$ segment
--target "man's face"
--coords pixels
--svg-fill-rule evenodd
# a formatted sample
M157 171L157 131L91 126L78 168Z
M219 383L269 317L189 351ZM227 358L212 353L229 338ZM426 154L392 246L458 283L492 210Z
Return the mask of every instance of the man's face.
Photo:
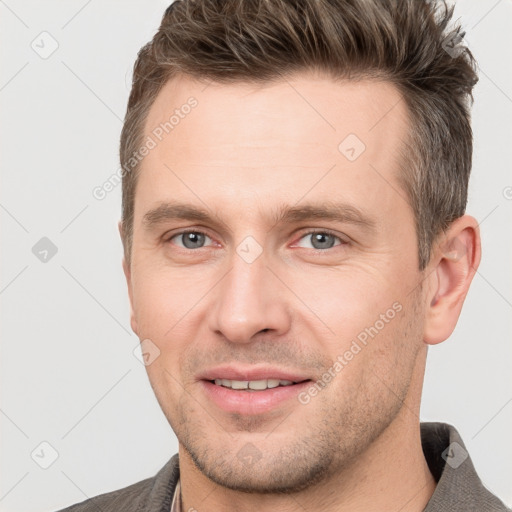
M180 457L192 459L205 476L226 487L258 492L299 489L346 466L364 451L401 413L422 346L423 311L414 217L399 181L400 145L409 127L404 103L392 85L381 82L338 82L305 74L266 86L200 84L182 76L165 85L149 112L145 133L158 143L142 161L135 202L132 262L127 274L132 305L132 326L139 338L161 353L146 368L158 400L180 443ZM205 212L208 216L174 215L184 205ZM168 134L159 129L178 109L181 114ZM192 108L182 108L192 96L198 103ZM338 213L337 217L320 213L320 209Z

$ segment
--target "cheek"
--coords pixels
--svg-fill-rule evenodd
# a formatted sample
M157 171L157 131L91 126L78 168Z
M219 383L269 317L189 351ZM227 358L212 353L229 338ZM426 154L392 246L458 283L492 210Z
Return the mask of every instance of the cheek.
M375 268L370 270L352 265L341 269L319 269L315 272L302 273L297 272L289 282L295 293L302 301L296 305L303 311L300 320L309 322L309 328L320 336L320 339L330 340L331 348L337 350L344 350L346 345L359 336L362 340L369 337L368 331L375 332L375 323L378 331L389 330L387 325L394 321L402 307L403 295L396 286L391 286L389 277Z
M175 330L179 329L181 320L188 314L201 296L201 281L185 272L171 272L166 268L156 269L147 268L134 275L133 282L134 282L133 291L134 312L139 328L139 333L141 337L153 338L163 340L173 335Z
M177 369L170 367L163 356L159 358L149 366L146 367L149 381L159 405L173 428L176 426L172 423L176 420L176 412L181 399L186 396L180 383L180 379L177 373Z
M388 311L373 324L372 328L364 331L368 335L368 356L367 361L368 369L377 379L379 385L383 386L390 392L403 400L410 381L417 356L422 344L423 318L419 303L413 293L411 301L411 295L401 303L396 302Z
M205 322L204 313L200 300L208 290L205 280L189 275L189 271L179 271L162 268L154 269L148 266L134 276L134 312L138 326L140 340L149 340L157 346L158 356L151 365L145 366L149 379L156 393L168 393L172 395L180 390L180 386L185 384L182 373L183 361L195 339L199 339L197 332Z
M389 310L387 323L378 317L367 326L360 329L357 334L338 342L337 351L331 350L332 358L339 363L341 368L334 379L330 397L326 395L324 400L337 396L333 400L340 404L340 410L354 408L367 412L368 416L372 416L372 411L389 411L400 407L407 394L419 348L421 344L421 319L414 314L414 309L402 304L402 310L396 314L393 308Z

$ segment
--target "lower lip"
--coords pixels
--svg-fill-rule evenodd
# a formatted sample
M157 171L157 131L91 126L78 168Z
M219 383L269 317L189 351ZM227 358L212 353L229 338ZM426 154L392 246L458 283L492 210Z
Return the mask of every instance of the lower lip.
M305 381L301 383L256 391L235 390L222 386L217 385L209 381L203 380L201 383L207 395L215 404L226 412L252 415L261 414L270 411L283 403L292 399L297 399L298 394L310 385L310 381Z

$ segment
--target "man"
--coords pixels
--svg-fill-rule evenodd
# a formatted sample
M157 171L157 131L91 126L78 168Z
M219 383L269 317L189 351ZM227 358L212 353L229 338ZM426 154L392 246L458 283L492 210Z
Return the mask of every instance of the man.
M179 451L155 477L76 505L65 510L182 511L455 511L507 510L503 503L482 486L456 428L442 423L419 424L420 399L428 346L444 341L452 334L481 255L477 220L465 213L472 149L469 102L476 77L472 55L460 45L460 32L448 26L452 11L442 4L417 0L183 0L168 7L157 35L139 53L121 141L123 177L123 216L119 226L124 248L123 264L132 309L131 326L140 339L152 388L179 442Z

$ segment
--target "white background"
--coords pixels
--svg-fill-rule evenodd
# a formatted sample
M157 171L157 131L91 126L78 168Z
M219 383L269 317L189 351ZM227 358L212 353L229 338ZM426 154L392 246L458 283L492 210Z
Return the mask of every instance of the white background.
M1 456L0 511L51 511L154 475L177 450L177 442L149 386L144 367L131 353L139 343L129 326L129 307L121 263L121 245L116 227L120 214L120 185L100 202L91 193L118 169L118 143L130 85L132 67L138 50L156 32L167 1L73 1L0 0L1 104L2 175L0 209L2 228L0 292L2 323L1 368ZM469 294L457 328L450 340L430 349L421 420L449 422L458 428L484 484L508 504L512 506L512 339L511 244L512 196L511 155L512 135L512 4L510 0L459 1L456 12L467 30L466 38L480 65L480 80L475 93L474 120L475 150L468 211L481 222L484 257ZM43 440L51 444L59 458L47 469L42 469L30 456ZM43 237L48 237L59 250L46 264L35 257L31 248ZM50 49L51 40L39 34L45 30L59 43L56 51L44 60L30 47L33 41ZM52 450L43 446L44 457L48 463Z

